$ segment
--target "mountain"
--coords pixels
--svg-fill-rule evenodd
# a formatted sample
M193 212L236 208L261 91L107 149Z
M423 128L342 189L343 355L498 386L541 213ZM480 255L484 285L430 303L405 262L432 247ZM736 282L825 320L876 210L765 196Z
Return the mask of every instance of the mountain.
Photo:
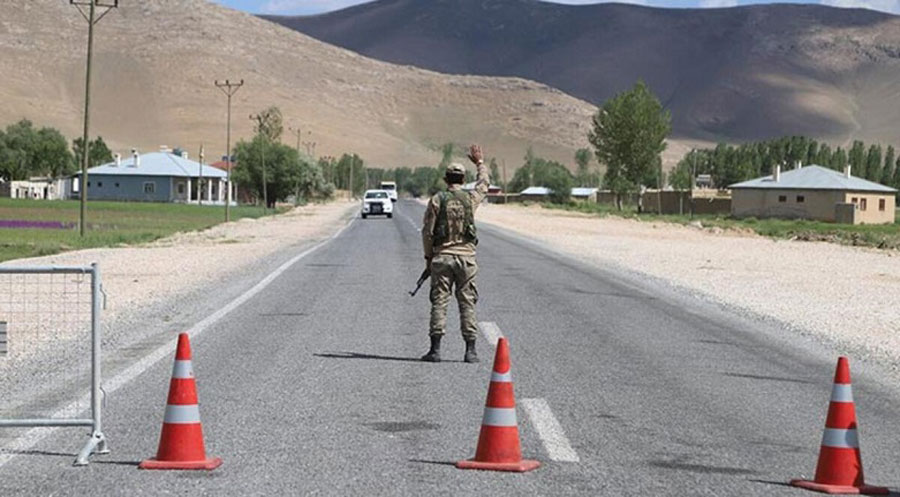
M316 141L319 156L358 152L369 164L384 167L434 165L440 160L439 146L448 143L484 142L487 154L518 164L530 144L541 154L571 163L575 149L584 146L593 106L545 85L517 78L450 76L416 68L376 61L238 11L231 10L203 0L146 0L124 2L96 25L91 135L101 135L115 151L154 151L161 145L185 147L194 157L203 142L208 160L225 154L226 98L213 84L216 79L246 80L233 101L233 142L254 134L248 115L274 104L282 109L286 127L301 128L304 141ZM41 126L55 126L70 138L81 135L87 23L68 1L2 0L0 10L0 127L26 117ZM285 130L284 142L293 145L297 140Z
M450 73L521 77L538 81L597 105L643 78L671 111L676 139L741 141L785 135L804 134L838 143L858 138L898 144L897 129L900 106L900 17L862 9L841 9L815 5L773 4L721 9L662 9L620 4L563 5L531 0L381 0L327 14L307 17L266 17L273 21L331 43L377 59Z

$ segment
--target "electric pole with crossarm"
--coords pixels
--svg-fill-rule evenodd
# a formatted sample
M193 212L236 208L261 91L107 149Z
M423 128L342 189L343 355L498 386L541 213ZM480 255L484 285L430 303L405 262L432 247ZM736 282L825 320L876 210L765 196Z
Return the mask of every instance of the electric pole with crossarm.
M85 101L82 156L81 160L80 201L79 232L83 238L85 232L85 219L86 215L88 168L90 152L89 132L90 128L90 104L94 26L107 14L113 9L118 7L118 0L70 0L70 4L76 7L88 23L88 38L86 72ZM87 13L84 8L87 7ZM98 7L100 11L98 16Z
M227 170L226 183L225 221L230 222L230 206L232 199L232 188L231 181L232 163L231 161L232 153L230 145L231 131L231 112L232 96L245 84L243 79L238 83L232 83L227 79L222 83L216 80L214 85L226 94L228 103L227 122L226 164Z

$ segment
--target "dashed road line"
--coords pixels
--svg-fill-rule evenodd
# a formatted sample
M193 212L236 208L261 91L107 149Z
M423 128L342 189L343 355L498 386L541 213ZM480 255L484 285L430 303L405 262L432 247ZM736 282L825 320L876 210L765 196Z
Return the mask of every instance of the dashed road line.
M500 337L504 336L503 335L499 327L496 323L492 322L479 322L478 326L485 338L492 346L496 347Z
M187 332L192 339L198 336L224 317L269 286L273 281L298 262L337 238L353 223L352 218L348 223L332 236L311 247L287 261L251 288L215 312L191 327ZM174 339L153 351L113 377L103 383L103 390L108 396L144 372L164 358L173 356L178 340ZM48 428L32 428L10 442L0 447L0 469L19 453L29 450L58 429L58 426ZM50 418L72 418L84 411L86 406L90 406L90 395L86 395L55 412Z
M404 213L400 212L401 216L408 221L411 226L419 232L421 232L421 229L415 221L410 217Z
M575 463L580 462L580 458L569 442L561 425L553 414L547 401L542 398L533 398L531 399L521 399L520 404L527 413L551 459L558 462L570 462Z

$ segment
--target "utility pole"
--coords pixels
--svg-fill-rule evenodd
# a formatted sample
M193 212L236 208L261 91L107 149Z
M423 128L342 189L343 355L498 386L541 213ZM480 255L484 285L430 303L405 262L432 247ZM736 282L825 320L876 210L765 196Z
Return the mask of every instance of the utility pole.
M231 110L232 96L245 84L243 79L238 83L232 83L227 78L223 84L216 80L214 85L226 94L228 103L227 120L226 168L227 166L226 184L225 221L230 222L230 206L232 198L232 189L230 176L232 171L230 140L231 136Z
M301 138L302 132L300 128L294 129L296 128L288 127L289 131L296 136L297 139L296 148L298 155L300 154Z
M204 151L202 143L200 147L199 158L199 170L198 191L197 189L198 195L198 205L202 206L202 198L203 176L203 169Z
M94 32L94 26L113 9L118 7L118 0L106 0L106 2L99 0L70 0L70 4L76 7L88 23L88 39L86 69L85 104L84 113L81 181L80 188L80 205L79 228L80 236L84 237L87 197L88 170L90 151L89 131L90 127L90 106L92 63ZM89 6L86 13L83 6ZM101 11L98 16L97 8L99 7Z
M250 115L250 119L257 122L257 133L261 136L262 140L261 156L262 162L263 184L264 207L264 211L267 211L268 207L267 186L267 177L265 159L265 149L268 143L268 137L265 132L268 122L269 114Z
M288 128L291 133L296 135L297 139L296 150L299 158L300 154L300 149L302 132L300 128L295 129L291 127ZM295 185L295 200L294 202L295 206L299 205L300 193L299 178Z
M502 159L503 183L504 200L504 204L508 204L508 188L506 168L506 163L505 159Z
M304 145L306 149L307 153L310 157L314 157L315 152L316 142L315 142L309 141L311 142L304 142Z
M353 172L354 162L355 162L351 156L350 162L349 177L349 183L348 187L349 191L349 197L352 202L353 198Z

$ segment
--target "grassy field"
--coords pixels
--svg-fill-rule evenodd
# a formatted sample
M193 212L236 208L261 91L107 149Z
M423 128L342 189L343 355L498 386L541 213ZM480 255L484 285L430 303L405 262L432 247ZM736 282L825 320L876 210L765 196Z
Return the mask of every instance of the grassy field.
M77 225L79 217L79 201L43 201L0 199L0 226L16 225L20 226L61 224L62 228L0 228L0 261L20 258L49 255L69 250L137 244L152 241L178 232L201 230L211 227L224 221L224 207L207 207L173 204L106 202L89 202L87 214L87 231L84 237L79 236ZM265 213L261 207L231 207L232 220L263 217Z
M807 241L823 241L848 245L872 247L895 250L900 248L900 223L881 225L847 225L804 220L760 219L753 218L737 219L726 216L704 215L695 215L693 219L688 215L674 215L638 214L635 207L628 207L619 212L611 205L582 202L565 205L543 204L545 208L560 209L604 216L615 216L642 220L667 222L686 225L698 221L706 228L713 228L752 231L764 236L779 239L791 239Z

